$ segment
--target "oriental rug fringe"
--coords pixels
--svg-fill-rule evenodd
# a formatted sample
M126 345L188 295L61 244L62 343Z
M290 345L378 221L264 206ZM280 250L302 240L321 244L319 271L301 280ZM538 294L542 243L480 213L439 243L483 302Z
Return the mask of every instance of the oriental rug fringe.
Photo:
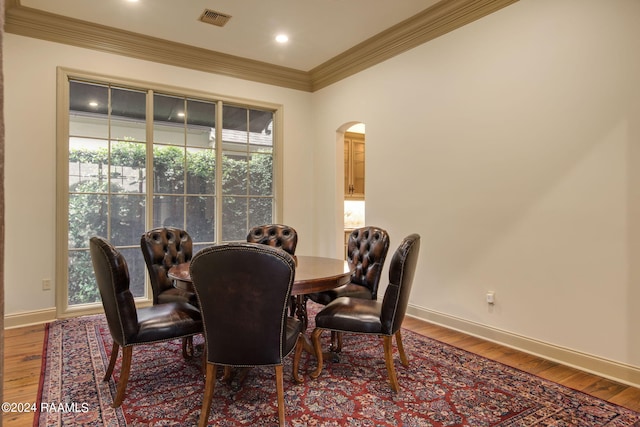
M495 427L538 426L617 427L640 426L640 414L630 410L415 333L403 329L403 341L410 365L404 369L396 355L396 368L401 391L395 395L388 384L381 339L371 336L345 335L339 362L327 362L321 376L313 381L305 372L315 368L315 359L304 355L300 366L305 383L295 385L291 380L291 354L285 365L285 398L287 425L292 427L313 426L438 427L442 426ZM34 417L34 426L195 426L199 418L204 385L199 354L189 360L182 359L180 340L134 348L133 363L125 400L120 408L111 408L116 386L113 380L103 381L111 350L112 342L104 316L95 315L53 322L48 327L43 374L38 407L43 409ZM217 383L209 422L211 426L269 426L278 424L274 368L253 368L241 383ZM114 373L116 380L120 374L119 360ZM196 344L204 342L202 337L195 337ZM310 306L310 315L318 308ZM322 336L327 342L329 333Z

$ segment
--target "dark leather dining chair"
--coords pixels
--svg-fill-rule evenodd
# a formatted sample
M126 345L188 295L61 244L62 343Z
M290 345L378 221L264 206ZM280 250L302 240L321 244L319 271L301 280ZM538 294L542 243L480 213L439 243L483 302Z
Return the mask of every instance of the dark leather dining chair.
M215 375L217 368L275 366L279 425L284 426L285 419L283 373L283 359L295 349L293 364L294 373L298 368L303 342L301 321L287 315L287 306L294 280L295 264L291 256L282 250L260 244L246 243L229 243L206 248L197 253L190 264L190 274L200 302L204 325L206 353L206 380L199 426L206 426L211 407L216 379Z
M368 226L355 229L351 232L348 242L347 260L355 269L352 275L350 283L331 290L318 293L309 294L309 298L315 302L325 305L339 297L346 296L376 300L381 275L389 247L390 241L387 231L381 228L373 226Z
M132 350L134 346L149 344L187 337L202 333L203 327L200 311L185 301L173 302L136 309L133 296L129 288L130 282L128 266L122 254L106 240L100 237L91 237L90 242L90 252L96 279L113 344L109 365L103 381L108 381L112 374L118 357L120 346L122 350L121 374L117 384L117 390L112 407L120 406L124 398L132 361Z
M257 243L279 248L281 248L294 257L298 239L297 231L292 227L281 224L266 224L253 227L249 232L246 240L250 243Z
M320 342L320 335L325 330L347 333L364 334L382 336L386 366L392 390L398 393L399 387L394 367L392 338L395 336L401 362L404 366L408 366L408 361L402 344L401 327L406 311L418 258L421 237L417 234L411 234L404 239L392 257L389 272L389 282L382 301L349 297L340 297L331 302L318 313L315 319L316 327L312 333L312 339L316 356L318 360L317 369L311 374L312 378L317 378L321 374L323 363L323 355Z
M193 249L192 239L186 231L175 227L157 227L142 234L140 244L149 275L153 294L153 303L156 304L177 301L189 302L197 307L197 301L195 293L175 287L172 279L168 277L168 270L173 266L191 260Z
M252 227L249 232L246 239L250 243L258 243L282 249L291 255L296 262L295 252L298 240L298 235L296 230L291 226L280 224L265 224ZM294 316L297 306L297 302L296 297L291 297L290 306L290 314ZM299 302L304 305L304 298ZM299 309L304 309L303 306Z
M352 297L376 300L379 284L390 243L390 239L386 230L373 226L366 226L353 230L350 234L347 246L347 260L354 269L350 282L337 288L322 292L309 294L308 298L317 303L325 305L340 297ZM332 351L341 352L341 334L332 332Z
M187 302L198 308L198 301L195 293L175 286L173 280L168 277L168 270L173 266L191 260L193 249L192 237L184 230L174 227L165 226L152 229L142 234L140 244L152 287L153 299L153 304L161 304L169 302ZM193 356L193 342L191 337L184 339L182 345L184 357Z

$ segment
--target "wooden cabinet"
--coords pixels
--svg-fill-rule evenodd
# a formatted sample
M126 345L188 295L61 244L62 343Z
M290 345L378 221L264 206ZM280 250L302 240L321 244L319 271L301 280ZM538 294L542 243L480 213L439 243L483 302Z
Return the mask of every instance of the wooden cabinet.
M344 256L346 261L348 258L348 246L349 236L351 235L352 229L345 229L344 232Z
M365 141L364 134L346 132L344 138L344 147L345 195L345 199L364 200L365 194Z

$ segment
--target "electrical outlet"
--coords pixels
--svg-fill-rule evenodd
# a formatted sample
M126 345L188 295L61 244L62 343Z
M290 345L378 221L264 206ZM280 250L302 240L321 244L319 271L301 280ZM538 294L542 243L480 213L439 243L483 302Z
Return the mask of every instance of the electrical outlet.
M492 291L488 291L486 295L486 302L489 304L494 304L495 300L495 293Z
M42 282L42 289L45 290L51 290L51 280L49 279L43 279Z

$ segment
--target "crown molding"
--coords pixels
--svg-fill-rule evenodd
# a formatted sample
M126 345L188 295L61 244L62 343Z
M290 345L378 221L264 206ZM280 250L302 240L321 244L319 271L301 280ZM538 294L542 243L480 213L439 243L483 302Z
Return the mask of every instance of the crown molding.
M310 92L311 85L308 73L297 70L187 45L63 16L22 6L18 0L7 0L5 14L5 31L9 33L105 52L191 69L208 72Z
M373 66L490 14L518 1L519 0L442 0L424 11L374 36L342 53L311 70L312 92L320 89Z
M22 6L19 0L5 0L5 32L145 60L212 73L303 91L313 92L339 81L507 6L519 0L445 0L361 43L309 71L298 70L182 44L71 18Z

